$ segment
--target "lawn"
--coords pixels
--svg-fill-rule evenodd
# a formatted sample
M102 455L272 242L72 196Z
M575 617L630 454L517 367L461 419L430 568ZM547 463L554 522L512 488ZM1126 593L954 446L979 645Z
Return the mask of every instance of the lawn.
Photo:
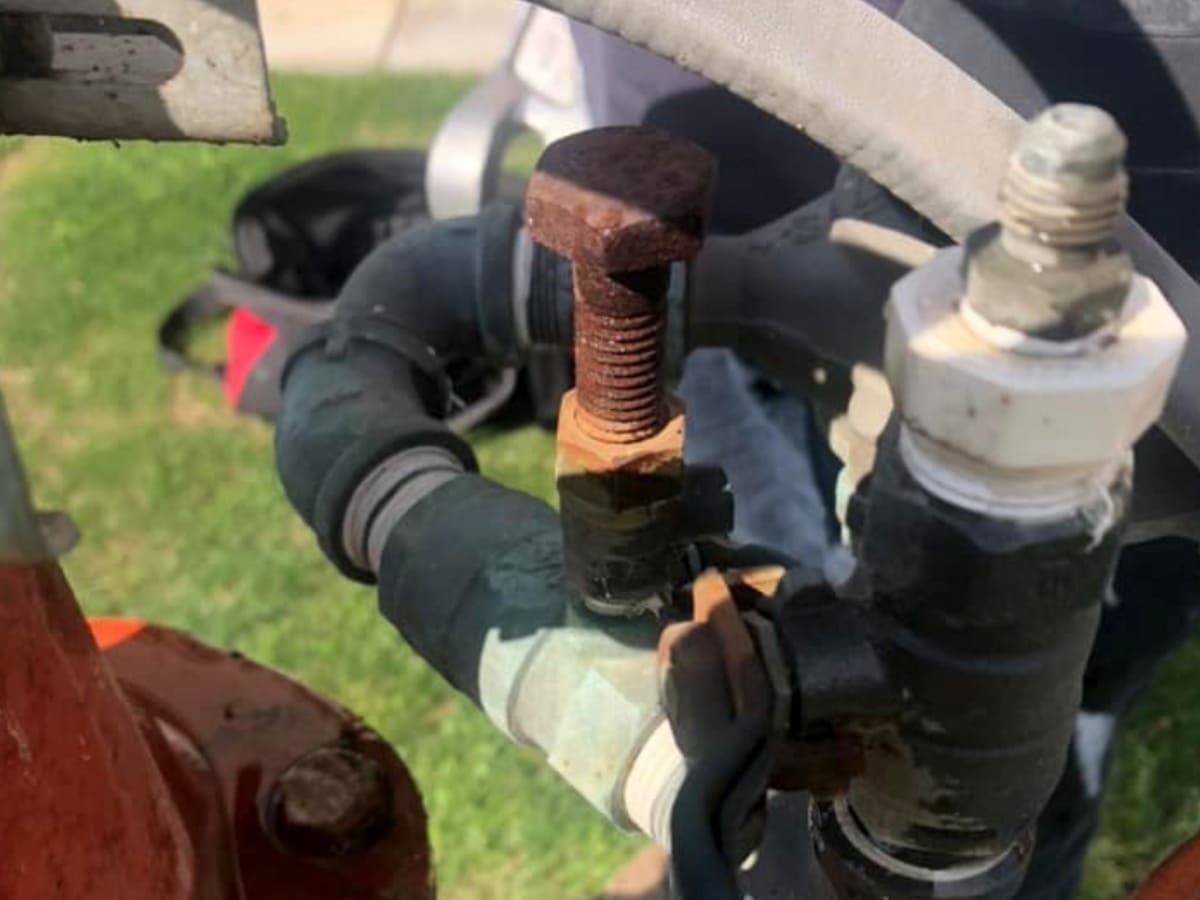
M423 143L466 82L444 78L346 79L278 78L278 98L293 139L286 149L87 145L57 140L0 144L0 376L41 505L68 509L86 536L66 564L85 608L92 613L134 614L190 630L209 641L282 669L357 710L398 747L421 785L430 817L441 897L565 898L590 896L638 843L612 829L527 753L499 738L476 710L444 686L377 617L371 592L339 581L282 497L273 473L268 427L227 413L213 385L193 377L167 377L156 364L151 334L160 315L215 264L228 261L227 218L241 192L277 169L335 147ZM1120 898L1164 850L1200 828L1200 770L1195 757L1200 721L1193 685L1200 683L1200 645L1195 640L1167 668L1125 731L1105 828L1089 866L1087 900ZM475 437L484 470L500 480L545 496L552 490L552 441L534 428Z

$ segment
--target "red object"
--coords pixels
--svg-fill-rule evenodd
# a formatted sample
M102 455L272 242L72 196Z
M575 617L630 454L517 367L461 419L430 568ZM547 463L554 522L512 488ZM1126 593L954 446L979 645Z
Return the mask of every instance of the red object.
M0 822L3 862L0 866L0 896L6 900L91 897L100 900L174 900L202 896L186 828L115 679L103 662L58 565L20 566L0 565L0 772L4 772Z
M57 564L0 566L0 899L17 900L431 900L433 893L424 811L414 782L393 750L349 712L273 671L205 646L185 634L132 619L98 619L90 631ZM379 797L389 820L364 843L315 858L289 848L273 829L271 800L281 775L298 760L329 747L370 761L381 774Z
M231 408L238 409L241 394L252 369L277 338L277 329L245 308L235 308L231 313L226 330L226 359L223 384L226 401Z
M1200 897L1200 835L1178 848L1165 862L1158 867L1134 894L1133 900L1195 900Z

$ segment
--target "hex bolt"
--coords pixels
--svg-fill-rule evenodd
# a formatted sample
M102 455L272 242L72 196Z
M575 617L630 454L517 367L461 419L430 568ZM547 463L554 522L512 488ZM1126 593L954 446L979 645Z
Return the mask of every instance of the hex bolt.
M389 829L393 821L393 796L385 774L376 762L353 749L341 747L322 747L305 754L281 774L271 789L267 805L269 826L276 839L294 853L305 856L326 857L351 855L372 847Z
M1082 337L1108 325L1120 315L1132 276L1132 265L1114 238L1128 198L1128 177L1124 165L1127 141L1116 121L1102 109L1080 104L1061 104L1050 108L1024 126L1000 189L1000 227L981 230L968 239L968 305L988 321L1033 335L1061 341Z
M560 140L546 149L527 187L526 214L532 239L572 261L575 298L575 357L580 427L596 440L617 444L635 443L656 434L668 421L662 366L666 295L672 263L692 258L701 246L714 171L713 159L700 147L664 132L644 128L614 127L588 131Z

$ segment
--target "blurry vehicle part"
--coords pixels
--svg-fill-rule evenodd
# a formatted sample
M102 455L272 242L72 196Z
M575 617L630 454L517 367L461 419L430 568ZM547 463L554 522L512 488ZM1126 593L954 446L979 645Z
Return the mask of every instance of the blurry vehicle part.
M89 139L189 140L277 144L285 139L284 123L276 116L270 95L255 0L0 0L0 134L47 134Z
M533 131L545 144L591 126L584 97L582 76L567 18L529 6L523 10L505 59L458 103L444 119L430 148L426 184L430 213L437 219L474 214L499 195L499 182L504 154L514 137L523 130Z
M525 130L537 136L543 145L593 125L586 101L582 72L568 18L524 3L508 52L492 72L474 86L445 117L430 148L426 176L426 194L431 215L438 219L471 215L507 193L502 184L504 155L514 139ZM555 427L560 397L574 381L570 355L560 346L530 348L523 363L534 419L545 427ZM506 369L496 389L483 398L492 405L506 401L507 381L515 381L516 370Z

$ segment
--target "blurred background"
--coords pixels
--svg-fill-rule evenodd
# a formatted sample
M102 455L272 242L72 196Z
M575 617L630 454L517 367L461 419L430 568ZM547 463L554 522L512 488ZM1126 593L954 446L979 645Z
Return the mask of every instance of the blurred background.
M85 537L65 563L86 612L135 615L188 629L204 640L282 669L359 712L395 744L421 786L430 820L440 896L447 898L555 898L592 896L639 844L614 831L530 754L512 746L419 661L376 613L371 590L343 582L320 556L310 534L286 504L274 477L269 426L229 411L216 385L204 378L165 374L154 355L153 333L161 316L217 265L231 263L228 216L243 193L275 172L326 151L351 147L424 146L447 109L503 52L518 10L511 0L259 0L277 100L292 134L288 146L276 149L84 144L58 140L0 140L0 378L41 506L68 509ZM1121 897L1164 851L1200 830L1200 704L1200 643L1194 640L1166 668L1123 734L1104 832L1092 851L1085 896L1091 900ZM500 480L552 500L553 438L532 426L477 433L473 439L486 473Z

